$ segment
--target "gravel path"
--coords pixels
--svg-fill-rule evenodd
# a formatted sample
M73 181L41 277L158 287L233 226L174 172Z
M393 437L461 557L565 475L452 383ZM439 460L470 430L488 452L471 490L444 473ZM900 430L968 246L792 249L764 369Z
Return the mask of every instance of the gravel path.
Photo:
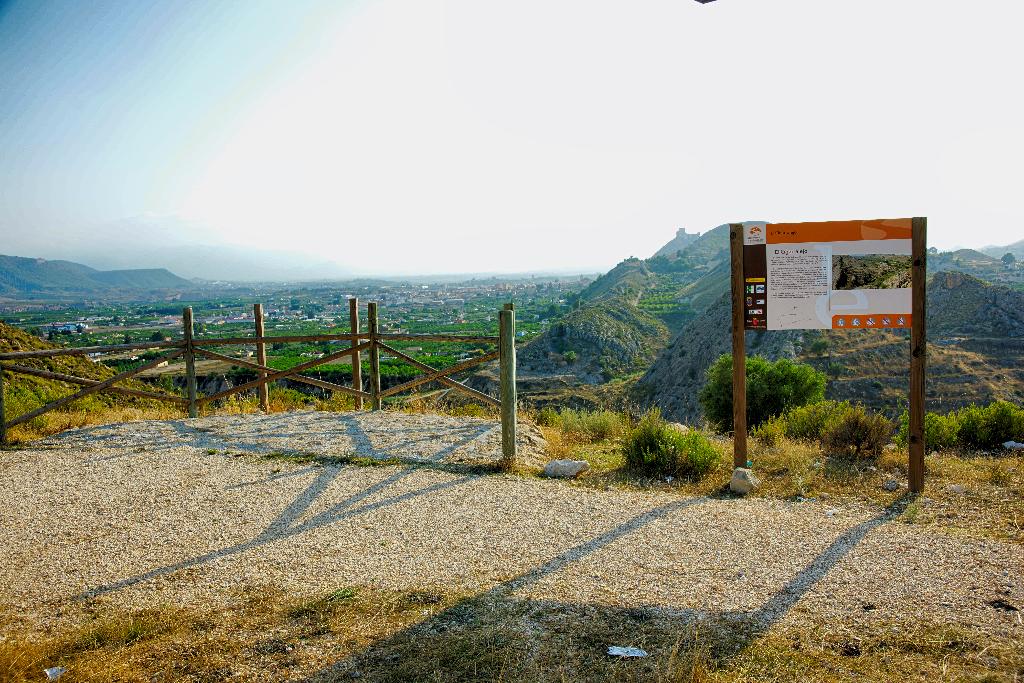
M58 620L68 607L90 598L131 607L159 604L217 604L243 585L273 584L303 592L319 592L354 583L396 589L495 590L518 596L614 606L659 607L704 616L750 615L767 625L793 620L856 622L871 620L959 623L997 632L1021 631L1020 614L990 606L997 598L1024 607L1024 547L992 541L967 539L902 524L879 508L776 501L685 498L663 493L595 490L526 477L464 474L417 466L312 465L259 457L261 453L294 450L450 461L496 454L493 423L480 420L394 413L352 415L295 413L122 424L73 431L39 444L39 449L1 453L0 603L33 624Z

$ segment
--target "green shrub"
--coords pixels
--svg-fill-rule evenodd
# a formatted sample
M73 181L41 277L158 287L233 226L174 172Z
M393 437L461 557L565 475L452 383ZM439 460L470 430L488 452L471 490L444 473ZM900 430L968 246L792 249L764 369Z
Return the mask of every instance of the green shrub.
M968 448L981 448L984 441L982 436L984 417L984 406L972 405L960 409L953 414L959 426L959 444Z
M924 420L925 442L926 447L932 449L945 449L954 448L960 444L960 423L954 414L944 415L933 413L927 413Z
M550 407L543 407L537 414L536 421L539 425L547 427L557 427L559 424L559 416L558 411Z
M955 413L959 424L959 441L962 446L969 448L996 448L1006 441L1024 439L1024 409L1005 401L997 401L983 407L975 405L965 407Z
M832 416L826 424L822 438L822 444L829 451L855 457L872 458L879 456L892 437L894 429L893 423L882 415L868 412L861 406L848 406L843 410Z
M779 444L786 435L786 423L785 416L779 416L770 419L762 423L750 431L750 435L761 443L765 447L772 448Z
M749 427L756 427L767 420L800 406L821 401L824 396L826 376L809 365L801 364L785 359L772 362L758 356L752 356L746 360L747 418ZM733 427L732 374L732 357L728 353L719 357L707 370L707 383L700 393L699 400L709 421L722 431L731 431Z
M960 422L955 412L945 415L934 413L926 413L924 422L925 446L928 450L958 448L960 444ZM906 448L909 443L909 414L905 410L901 415L899 429L894 441L902 448Z
M623 446L623 452L627 468L635 472L655 476L669 476L699 479L713 469L720 461L721 455L705 435L695 431L683 432L671 426L662 418L657 408L646 413L626 435Z
M563 354L563 359L569 364L575 363L578 358L578 353L572 350L569 350Z
M1024 408L1004 401L996 401L986 406L972 405L945 414L927 413L924 420L925 444L926 449L949 449L954 448L977 449L988 449L997 448L1006 441L1024 439ZM909 416L905 411L901 417L896 442L905 448L909 441Z
M797 407L787 412L782 418L786 436L791 439L806 441L820 442L824 435L826 426L830 420L843 414L853 407L847 402L840 402L828 400Z

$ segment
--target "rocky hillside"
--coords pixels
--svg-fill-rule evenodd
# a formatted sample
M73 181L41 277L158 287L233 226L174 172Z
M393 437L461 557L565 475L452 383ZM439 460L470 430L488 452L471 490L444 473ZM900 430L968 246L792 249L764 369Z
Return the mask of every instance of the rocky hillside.
M972 276L958 272L937 273L929 282L928 317L929 328L932 335L955 336L981 336L1019 338L1024 337L1024 293L999 285L990 284Z
M10 372L4 374L4 394L8 419L79 390L82 386ZM56 357L23 359L16 361L18 365L95 380L107 379L115 374L114 370L100 363L95 363L81 356L54 356ZM40 350L56 348L56 346L4 323L0 323L0 352ZM102 392L87 399L91 404L149 406L159 402ZM117 385L125 387L153 391L153 387L142 382L130 380ZM70 404L73 408L82 404Z
M622 299L634 305L638 303L642 295L657 285L657 276L650 268L646 262L634 257L621 262L610 271L599 277L580 293L580 300L589 303L596 303L616 299Z
M720 226L701 235L689 234L682 230L651 259L628 258L598 278L579 294L577 306L519 352L520 390L527 400L551 401L557 396L566 397L574 392L586 394L591 401L591 387L644 370L652 363L674 333L707 307L728 285L728 226ZM482 386L492 382L493 369L482 369L472 381Z
M1024 270L1019 263L1004 263L1000 258L1007 253L1008 248L994 256L987 251L983 252L971 249L962 249L946 252L933 252L928 255L927 264L929 273L936 273L946 271L954 271L966 273L982 279L987 282L1012 284L1024 282Z
M1024 397L1024 294L999 285L992 285L962 273L940 273L931 278L928 287L929 348L927 399L929 410L946 411L972 403L987 402L998 399L1021 401ZM747 352L773 359L788 357L812 364L830 376L826 391L827 398L857 401L895 415L904 409L908 387L909 339L907 331L780 331L747 333ZM730 352L730 304L727 295L686 327L665 350L638 382L634 393L642 406L659 406L670 419L695 422L702 415L696 396L704 384L707 367L721 354Z
M575 403L578 396L585 397L584 403L605 402L606 396L595 396L595 386L647 369L673 336L708 308L729 289L729 250L728 225L722 225L699 235L686 233L683 229L651 259L628 258L580 292L577 308L564 316L519 352L520 392L527 401L549 403L561 400ZM482 369L471 382L485 387L495 379L493 369Z
M519 369L524 376L537 375L572 375L582 383L595 384L648 367L669 339L669 332L663 324L625 301L613 299L599 304L587 305L565 316L545 333L522 349L518 356Z
M705 375L708 367L721 355L731 351L731 306L729 298L726 294L699 317L684 328L640 379L635 388L634 397L642 408L658 406L669 419L691 424L698 422L702 415L697 395L706 382ZM800 332L751 332L746 333L745 343L748 355L759 355L774 360L780 358L798 358L804 338Z
M662 256L672 258L676 256L678 252L683 251L700 237L700 233L687 233L686 228L679 228L674 238L658 250L653 257Z

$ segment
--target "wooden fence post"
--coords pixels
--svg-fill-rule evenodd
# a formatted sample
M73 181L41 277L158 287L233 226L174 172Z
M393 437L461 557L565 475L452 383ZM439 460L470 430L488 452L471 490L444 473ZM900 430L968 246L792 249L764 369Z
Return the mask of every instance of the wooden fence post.
M912 278L910 398L909 423L909 490L914 493L923 493L925 473L924 454L925 449L924 436L926 344L926 218L916 216L912 221Z
M370 361L370 382L371 406L372 410L380 410L382 406L380 377L379 348L377 337L379 331L378 326L378 311L376 302L368 302L367 307L368 330L371 344L369 351Z
M361 353L357 352L350 357L352 370L352 387L357 390L362 391L361 362ZM350 330L352 334L358 334L360 331L360 325L358 307L358 298L353 297L349 299L350 317ZM359 410L363 409L363 399L360 395L355 398L355 408ZM359 340L354 338L350 346L358 346Z
M3 369L0 365L0 445L7 445L6 422L6 418L4 396L4 386Z
M745 362L744 296L743 247L743 224L730 224L731 283L732 295L732 339L734 463L735 468L747 467L748 458L747 441Z
M194 418L198 416L197 405L197 384L195 368L195 359L193 338L194 332L192 307L184 307L183 312L183 334L185 343L184 352L186 379L186 387L189 417Z
M516 431L517 409L516 380L515 323L515 314L509 303L499 314L499 355L502 440L502 466L508 470L516 464Z
M265 336L265 326L263 306L260 302L254 305L255 330L256 336L261 339ZM259 405L260 409L265 413L269 413L269 384L265 382L258 387ZM267 361L266 346L263 341L258 341L256 345L257 363L266 367ZM262 380L266 380L267 375L266 371L259 371L258 377Z

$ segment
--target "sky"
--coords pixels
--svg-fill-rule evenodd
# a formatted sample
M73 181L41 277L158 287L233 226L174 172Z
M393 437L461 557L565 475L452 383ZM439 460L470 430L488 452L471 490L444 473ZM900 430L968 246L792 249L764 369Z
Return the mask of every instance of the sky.
M1024 92L1018 34L1024 15L1020 0L719 0L705 5L689 0L516 0L235 0L117 1L0 0L0 253L78 260L100 267L157 266L197 244L194 268L217 270L217 253L252 254L319 275L602 270L629 256L649 257L681 227L693 232L740 220L788 221L928 216L930 247L1003 245L1024 238Z

